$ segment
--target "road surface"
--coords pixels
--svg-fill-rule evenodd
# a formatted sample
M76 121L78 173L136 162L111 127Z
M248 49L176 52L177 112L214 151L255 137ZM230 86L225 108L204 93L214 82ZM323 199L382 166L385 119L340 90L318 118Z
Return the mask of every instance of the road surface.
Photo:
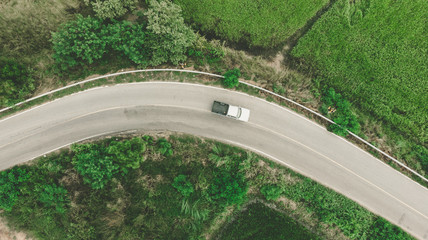
M71 95L0 120L0 169L5 169L80 140L109 133L131 130L168 130L182 132L215 139L234 144L257 152L273 159L319 182L356 201L368 209L394 223L419 239L428 239L428 190L385 164L341 138L327 131L322 127L291 111L257 98L240 93L202 85L160 82L146 82L97 88ZM246 123L227 118L210 112L214 100L241 106L251 110L250 121Z

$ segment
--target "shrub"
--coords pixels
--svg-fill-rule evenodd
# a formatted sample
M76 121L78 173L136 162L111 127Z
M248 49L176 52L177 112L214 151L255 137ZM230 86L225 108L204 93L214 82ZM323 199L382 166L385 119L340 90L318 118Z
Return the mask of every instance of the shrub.
M62 26L58 32L52 34L52 38L54 54L53 57L62 70L66 70L71 67L79 65L90 64L94 62L94 60L100 59L106 51L106 42L103 38L106 33L106 29L101 20L96 18L88 17L85 18L80 15L78 15L77 19Z
M279 198L282 193L282 189L279 186L275 185L265 185L260 189L261 193L265 196L266 200L275 200Z
M339 125L331 124L328 128L329 130L341 136L345 136L348 134L347 129L354 133L359 134L360 126L356 117L351 111L350 106L351 106L350 102L344 99L340 93L336 93L333 88L326 88L323 92L322 101L322 105L320 110L323 114L331 117L333 121ZM333 111L328 111L329 108L333 109Z
M71 149L74 153L74 158L73 156L72 162L75 168L79 174L83 176L84 182L88 184L94 189L102 189L113 176L116 171L120 167L113 163L112 159L106 156L106 151L103 147L96 144L74 144Z
M146 148L145 142L140 138L135 137L130 140L116 141L112 141L109 145L106 150L109 155L109 157L114 163L118 165L123 173L127 173L129 168L135 169L139 168L144 159L142 155L145 152Z
M239 79L238 79L241 75L240 71L238 68L234 68L234 69L228 71L224 74L224 78L223 83L225 87L229 88L233 88L237 86L238 86L239 82Z
M159 138L157 142L158 150L162 155L167 156L171 156L173 153L172 147L171 143L170 143L164 138Z
M244 201L247 191L247 184L242 174L238 173L232 173L228 171L223 170L216 173L212 183L208 189L208 193L211 200L217 203L222 206L226 206L234 204L240 204Z
M109 24L107 27L107 31L108 33L106 37L108 42L112 49L121 53L128 57L129 59L138 64L147 65L149 60L149 56L148 51L145 45L146 41L146 34L144 30L144 25L138 24L133 24L127 21L114 21L113 24Z
M148 47L152 55L151 57L150 64L154 66L168 62L175 64L186 60L186 54L187 48L191 46L196 39L195 33L188 27L184 24L184 20L181 16L181 8L177 5L169 1L163 1L151 0L149 3L149 9L144 14L148 20L147 28L148 32Z
M39 201L45 205L47 207L54 207L58 213L65 213L65 205L68 200L67 199L67 190L62 187L55 184L46 184L37 189L37 190L39 197Z
M133 10L138 1L136 0L84 0L85 4L88 6L92 6L94 12L95 12L97 17L104 19L112 19L117 18L122 16L130 10Z
M25 169L18 167L14 167L14 168L0 172L0 208L7 211L11 211L13 207L19 196L22 192L22 188L25 182L30 178L30 174Z
M18 63L13 60L8 59L0 58L0 106L4 106L9 105L21 100L26 96L32 92L35 88L33 83L34 81L26 67Z
M178 175L178 176L174 178L174 182L172 184L173 187L177 189L177 191L181 193L184 197L189 197L194 191L193 185L187 180L185 175Z

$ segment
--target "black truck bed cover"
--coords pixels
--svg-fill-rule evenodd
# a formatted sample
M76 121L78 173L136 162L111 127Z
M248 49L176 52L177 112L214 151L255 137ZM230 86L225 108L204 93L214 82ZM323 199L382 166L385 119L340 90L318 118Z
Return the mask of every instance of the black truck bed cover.
M229 105L221 102L215 101L214 102L212 108L212 112L224 115L226 115L229 108Z

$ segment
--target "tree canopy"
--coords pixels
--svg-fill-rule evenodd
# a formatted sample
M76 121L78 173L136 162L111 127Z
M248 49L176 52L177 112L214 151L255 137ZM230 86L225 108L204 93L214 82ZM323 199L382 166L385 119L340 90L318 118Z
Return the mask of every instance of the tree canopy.
M150 64L155 66L163 63L170 62L174 64L177 64L182 61L186 61L186 52L196 39L196 36L192 29L185 25L184 20L181 16L181 8L177 5L169 1L165 1L149 0L149 9L144 14L148 20L147 26L148 36L148 47L152 53Z

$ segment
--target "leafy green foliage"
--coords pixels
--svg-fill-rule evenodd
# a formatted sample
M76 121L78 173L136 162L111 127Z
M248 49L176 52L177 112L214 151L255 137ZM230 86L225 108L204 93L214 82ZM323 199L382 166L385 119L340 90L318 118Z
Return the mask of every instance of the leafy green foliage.
M85 18L78 14L77 20L69 22L63 25L59 31L52 34L53 49L55 53L53 56L58 65L64 70L74 66L93 63L96 60L101 58L106 51L106 47L107 43L103 37L107 34L106 30L101 20L99 19L88 17Z
M129 11L135 9L135 5L136 5L138 1L136 0L84 0L85 4L88 6L92 6L93 10L96 14L96 16L102 19L112 19L120 17L127 13Z
M39 195L39 199L38 199L41 203L45 204L46 207L54 207L57 212L61 213L65 213L66 209L65 208L66 203L68 202L67 195L67 190L62 187L55 184L47 184L40 186L40 187L37 191Z
M188 56L194 59L195 59L196 63L201 65L208 64L212 65L219 62L225 55L225 53L221 47L219 46L215 46L207 41L203 36L197 35L197 38L193 45L188 50Z
M146 149L146 144L141 138L135 137L130 140L116 141L112 141L107 148L106 151L109 155L109 159L111 159L115 164L119 165L120 169L123 173L127 173L129 168L134 169L139 168L144 159L142 155Z
M421 164L422 169L427 173L428 173L428 149L422 146L418 145L416 145L413 149L413 153L417 159L418 159Z
M208 193L211 200L217 203L222 206L226 206L236 204L241 204L245 199L247 191L247 183L245 180L243 175L239 173L234 173L227 171L223 170L215 173L213 181L208 190Z
M285 239L289 240L312 239L321 239L315 235L291 218L260 203L255 203L249 205L245 210L241 211L233 221L227 224L221 235L215 239L233 240L256 239L267 239L274 240Z
M392 240L396 240L411 239L408 234L407 234L401 230L401 229L385 220L384 218L376 216L372 224L368 233L367 239L376 240L381 240L385 239Z
M156 143L158 148L158 150L162 155L167 156L171 156L173 153L172 147L171 143L170 143L164 138L159 138Z
M100 189L104 187L110 180L116 172L119 166L113 163L112 159L107 156L106 151L102 146L96 144L92 144L78 144L72 145L72 150L75 155L74 156L72 162L75 168L80 175L82 175L85 183L90 184L93 189Z
M360 126L356 117L355 114L352 113L350 108L351 106L350 102L343 98L341 94L335 92L333 88L329 88L324 90L322 98L322 105L320 110L323 114L331 117L333 121L340 125L331 124L328 128L331 131L341 136L345 136L348 134L347 129L354 133L359 134ZM335 111L331 113L328 111L328 107L334 109Z
M186 54L187 50L193 43L196 39L196 36L192 29L185 25L182 17L181 16L181 8L177 5L169 1L165 1L149 0L149 9L144 14L147 18L148 41L147 43L151 53L150 64L154 66L164 63L169 62L177 64L186 60Z
M276 47L283 43L289 37L306 23L328 0L315 1L309 0L290 0L286 1L278 0L262 0L258 1L248 0L221 0L205 1L203 5L197 0L175 0L183 8L184 16L187 22L191 22L203 32L212 34L214 33L221 38L233 42L243 44L249 47L256 47L271 48Z
M174 180L172 184L173 187L177 189L177 191L181 193L184 197L189 197L194 191L193 185L186 179L186 176L181 174L174 178Z
M279 198L282 193L282 190L280 186L274 184L270 184L264 186L260 189L261 193L265 196L266 200L275 200Z
M34 81L30 74L28 70L25 66L21 65L14 61L9 59L0 58L0 106L10 105L17 102L21 100L28 95L35 89L34 85Z
M238 79L241 75L240 70L237 68L233 68L235 69L229 70L224 74L223 85L228 88L233 88L237 86L238 86L239 82L239 79Z
M116 51L122 53L134 62L143 65L147 65L148 61L149 55L145 46L146 36L144 29L144 25L140 24L133 24L127 21L113 21L113 24L109 24L107 27L107 34L106 38L110 46Z
M90 64L96 60L101 59L106 53L118 53L126 56L135 63L143 65L147 65L148 59L147 47L145 46L146 40L146 35L144 31L144 25L138 24L132 24L126 21L113 21L112 24L105 24L99 19L89 17L85 18L79 15L77 20L67 23L57 32L52 34L53 49L55 50L54 59L63 71L79 65Z
M18 198L21 194L23 186L30 177L30 175L25 168L15 167L14 168L0 172L0 208L10 212Z
M292 51L292 55L304 59L306 63L314 66L325 79L325 84L334 88L354 103L362 110L369 113L376 119L382 120L384 124L400 134L416 140L419 144L426 143L428 136L427 126L428 118L428 64L426 64L428 44L426 40L426 10L428 6L428 0L403 1L388 0L380 1L356 1L338 0L313 26L309 32L299 40L298 44Z

